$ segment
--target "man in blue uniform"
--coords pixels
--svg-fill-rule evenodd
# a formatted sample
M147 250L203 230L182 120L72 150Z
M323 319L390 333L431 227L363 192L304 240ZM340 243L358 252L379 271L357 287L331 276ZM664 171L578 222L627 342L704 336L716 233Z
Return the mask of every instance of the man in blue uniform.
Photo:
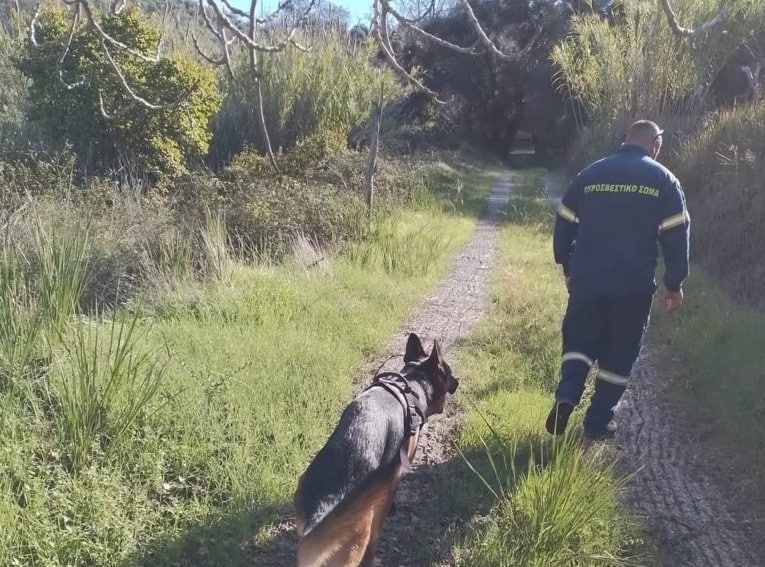
M675 311L683 301L682 284L689 271L689 219L681 186L673 174L655 160L662 146L662 131L652 121L642 120L631 125L624 142L617 152L592 164L578 174L562 199L554 229L554 253L556 262L562 266L569 292L569 301L562 328L563 352L560 381L555 396L555 403L546 422L547 432L560 435L564 431L574 407L579 404L591 366L597 364L598 369L594 392L584 420L585 436L594 440L613 435L613 410L625 390L648 323L653 294L656 290L655 271L660 244L665 262L664 287L664 304L667 311Z

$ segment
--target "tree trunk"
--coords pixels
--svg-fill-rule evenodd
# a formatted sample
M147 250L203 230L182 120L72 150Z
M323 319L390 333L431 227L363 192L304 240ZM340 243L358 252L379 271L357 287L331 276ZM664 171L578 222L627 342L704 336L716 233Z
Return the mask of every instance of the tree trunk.
M378 102L373 104L372 116L370 144L364 183L364 188L368 219L371 226L373 208L374 188L374 177L379 147L379 138L384 104L381 96Z

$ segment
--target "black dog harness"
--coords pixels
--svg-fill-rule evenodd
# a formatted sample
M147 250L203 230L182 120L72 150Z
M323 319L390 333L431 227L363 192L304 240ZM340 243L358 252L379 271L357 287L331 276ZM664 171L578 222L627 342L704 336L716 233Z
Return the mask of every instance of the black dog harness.
M409 384L405 376L398 372L384 372L376 375L373 380L373 384L368 388L381 387L394 396L404 409L405 429L408 433L409 438L413 437L418 434L425 422L425 417L417 404L417 399ZM407 471L411 469L411 465L408 454L409 443L406 438L400 450L400 456L403 467Z

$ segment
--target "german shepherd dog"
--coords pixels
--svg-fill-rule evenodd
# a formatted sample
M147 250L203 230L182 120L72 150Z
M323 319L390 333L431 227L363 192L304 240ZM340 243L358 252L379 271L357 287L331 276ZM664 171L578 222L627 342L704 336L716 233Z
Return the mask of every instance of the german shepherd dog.
M300 541L297 552L297 567L352 567L373 565L381 528L390 511L399 481L409 469L415 454L421 427L429 416L443 412L447 392L454 395L458 385L435 340L430 356L426 354L416 334L409 334L403 368L400 373L390 372L377 375L373 384L356 397L345 409L335 430L299 480L294 499Z

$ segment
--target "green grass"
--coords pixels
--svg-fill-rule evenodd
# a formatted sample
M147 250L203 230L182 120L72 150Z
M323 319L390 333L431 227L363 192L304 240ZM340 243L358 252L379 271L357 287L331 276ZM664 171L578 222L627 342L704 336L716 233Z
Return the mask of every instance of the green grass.
M457 366L465 376L462 399L468 413L459 435L458 445L470 468L463 466L452 481L460 489L457 501L463 520L471 522L465 534L457 538L453 553L458 565L479 566L629 565L635 561L650 562L643 555L645 545L635 524L615 499L622 480L615 477L611 464L597 450L583 455L577 433L580 428L580 412L575 413L571 436L553 443L545 434L543 423L551 404L560 364L560 326L567 296L561 274L551 259L550 230L552 215L541 195L541 172L530 170L517 180L516 197L508 204L508 224L501 230L501 261L494 283L490 315L461 348Z
M466 149L464 152L452 155L448 163L442 160L436 162L424 169L423 175L425 183L430 190L424 197L426 201L432 201L438 203L457 214L477 217L481 215L486 205L487 188L491 186L496 178L501 167L499 162L490 160L485 157L475 155Z
M668 315L658 310L652 323L651 343L658 353L666 371L657 387L672 401L676 402L679 412L690 420L698 438L704 440L706 446L712 450L713 459L729 469L733 477L747 480L736 485L736 491L744 498L752 513L762 518L765 513L765 498L763 494L765 474L765 437L762 433L762 424L765 413L765 369L763 365L763 337L765 333L765 316L736 305L713 281L695 269L685 286L686 301L678 312Z
M211 215L201 234L204 280L197 279L174 250L145 259L147 273L156 273L162 281L126 311L101 314L65 311L81 288L76 271L69 277L34 278L43 269L56 270L81 256L74 244L45 264L20 250L58 250L50 233L17 248L7 245L1 258L0 307L13 315L0 330L0 356L5 380L0 391L0 565L238 566L251 564L252 542L267 542L283 514L288 513L297 477L335 424L342 408L366 377L358 376L364 362L392 336L406 315L417 306L443 274L453 253L470 235L475 219L421 203L418 207L386 215L364 238L338 251L313 249L321 261L305 263L306 250L285 263L245 265L227 252L222 220ZM57 281L72 290L47 289ZM487 194L489 176L476 191ZM5 243L17 237L6 226Z

